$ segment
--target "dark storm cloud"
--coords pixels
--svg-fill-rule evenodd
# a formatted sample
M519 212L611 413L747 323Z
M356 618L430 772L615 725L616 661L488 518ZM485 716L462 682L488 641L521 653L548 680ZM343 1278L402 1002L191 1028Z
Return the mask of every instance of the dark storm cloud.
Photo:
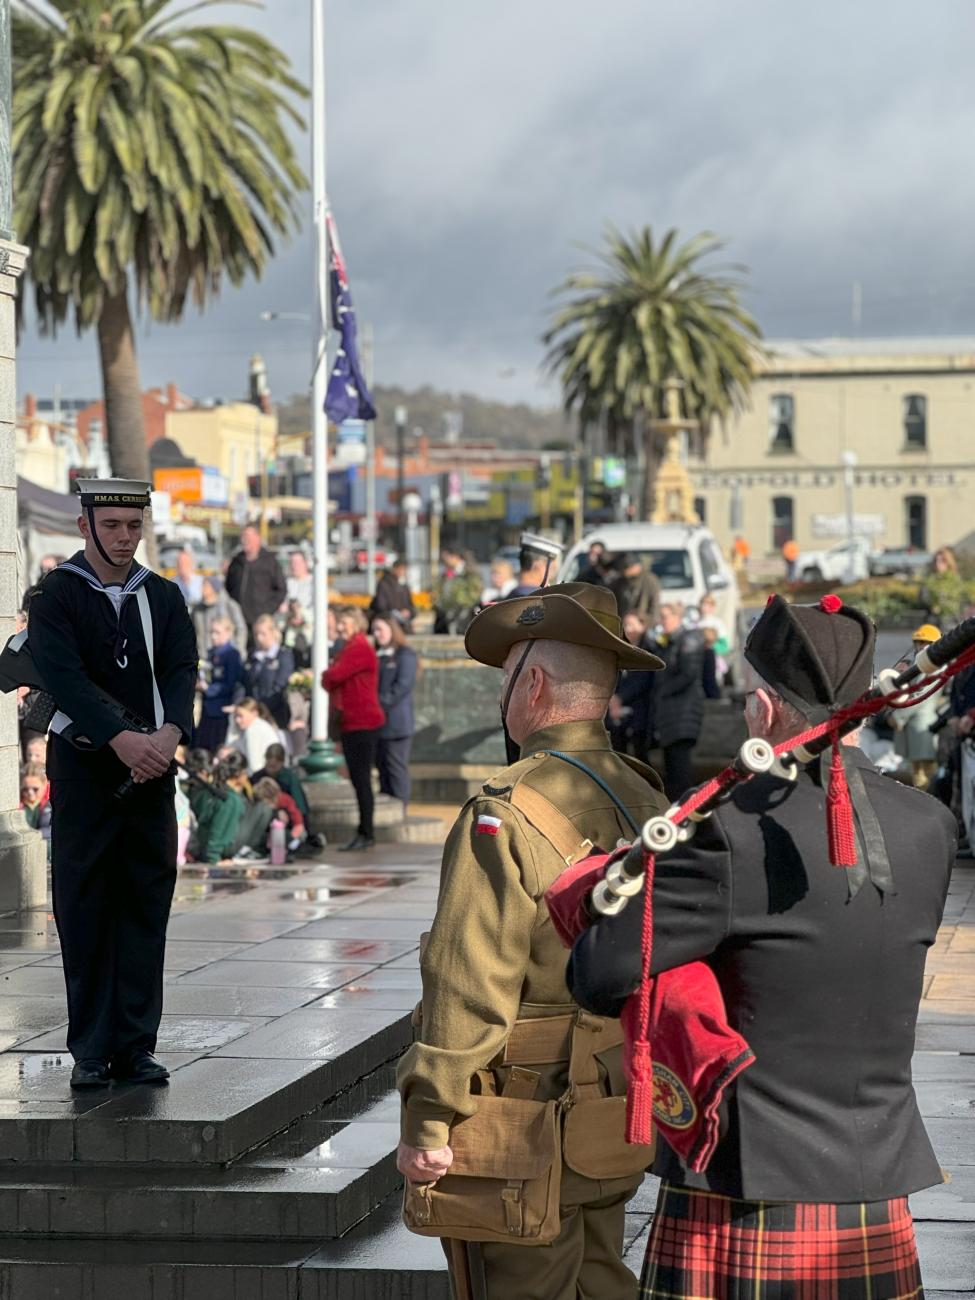
M587 257L573 245L597 245L605 223L716 230L728 243L728 257L749 265L749 302L769 335L813 335L849 331L851 284L863 283L863 333L975 331L972 213L975 187L968 159L975 118L969 87L975 32L969 6L936 0L923 7L900 0L821 0L817 5L668 0L496 0L481 6L437 0L328 0L329 183L361 319L375 322L377 378L547 400L538 382L539 336L549 307L548 290ZM216 309L175 329L154 329L140 345L146 382L175 377L191 392L231 394L240 388L250 351L266 353L276 393L299 390L308 378L308 346L300 324L261 325L259 310L307 311L312 283L308 230L269 270L264 284L228 294ZM49 392L55 356L67 358L62 387L97 389L93 343L55 348L27 339L23 372L29 385ZM263 15L229 5L228 12L275 35L302 71L307 59L307 0L275 0Z

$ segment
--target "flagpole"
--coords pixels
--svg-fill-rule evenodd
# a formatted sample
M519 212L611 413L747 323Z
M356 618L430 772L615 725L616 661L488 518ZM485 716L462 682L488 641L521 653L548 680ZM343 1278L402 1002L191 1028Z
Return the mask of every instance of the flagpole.
M315 306L313 314L312 354L313 372L311 409L313 477L313 602L314 606L310 735L309 752L301 762L309 781L333 779L340 762L328 739L328 695L320 684L322 674L328 665L328 503L329 499L327 421L324 407L328 376L329 284L327 229L325 60L324 37L324 0L311 0L312 123L312 175L314 228Z

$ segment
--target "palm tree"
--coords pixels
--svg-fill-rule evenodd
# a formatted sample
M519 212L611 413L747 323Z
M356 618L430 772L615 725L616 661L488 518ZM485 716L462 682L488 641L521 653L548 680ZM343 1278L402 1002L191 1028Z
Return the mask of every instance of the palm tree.
M677 231L669 230L657 245L649 226L627 238L609 226L605 249L598 255L604 271L572 273L554 293L558 296L572 295L557 311L542 340L548 349L544 365L561 382L565 411L577 416L583 441L591 429L603 428L611 451L632 455L641 441L645 442L647 470L644 483L643 518L650 516L654 478L661 448L651 422L665 418L665 389L676 379L683 385L684 415L697 420L706 437L715 418L721 421L744 404L760 353L761 329L740 304L741 281L721 269L701 270L699 262L723 246L712 234L702 233L680 245Z
M120 477L149 477L130 301L157 321L179 321L189 296L201 310L219 291L225 275L236 286L250 274L260 276L274 248L273 238L298 228L295 193L308 185L283 126L285 117L303 126L289 99L306 91L290 74L288 59L272 43L250 30L233 26L181 25L181 20L222 0L200 0L172 13L169 0L46 0L13 0L15 229L31 250L29 269L41 330L54 334L72 308L78 332L96 326L102 372L108 443L113 470Z

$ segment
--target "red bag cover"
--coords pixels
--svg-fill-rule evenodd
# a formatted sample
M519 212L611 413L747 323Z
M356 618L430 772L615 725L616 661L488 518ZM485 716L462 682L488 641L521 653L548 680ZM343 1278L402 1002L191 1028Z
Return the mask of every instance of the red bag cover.
M720 987L711 968L700 960L662 973L653 980L648 1035L653 1050L653 1117L660 1133L689 1169L698 1173L706 1169L719 1138L719 1108L726 1088L755 1058L742 1036L729 1026ZM628 846L610 854L593 854L563 871L545 895L551 919L562 942L569 948L590 922L586 900L612 861L628 852ZM638 994L633 994L627 999L620 1017L624 1035L623 1064L628 1081L633 1079L633 1045L640 1037ZM642 905L642 897L634 900L630 905Z

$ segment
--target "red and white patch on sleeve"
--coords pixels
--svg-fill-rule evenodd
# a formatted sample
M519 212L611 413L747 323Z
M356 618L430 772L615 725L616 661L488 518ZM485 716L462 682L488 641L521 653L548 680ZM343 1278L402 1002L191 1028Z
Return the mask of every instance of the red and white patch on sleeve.
M479 815L475 827L475 834L497 836L502 823L500 818L487 815Z

